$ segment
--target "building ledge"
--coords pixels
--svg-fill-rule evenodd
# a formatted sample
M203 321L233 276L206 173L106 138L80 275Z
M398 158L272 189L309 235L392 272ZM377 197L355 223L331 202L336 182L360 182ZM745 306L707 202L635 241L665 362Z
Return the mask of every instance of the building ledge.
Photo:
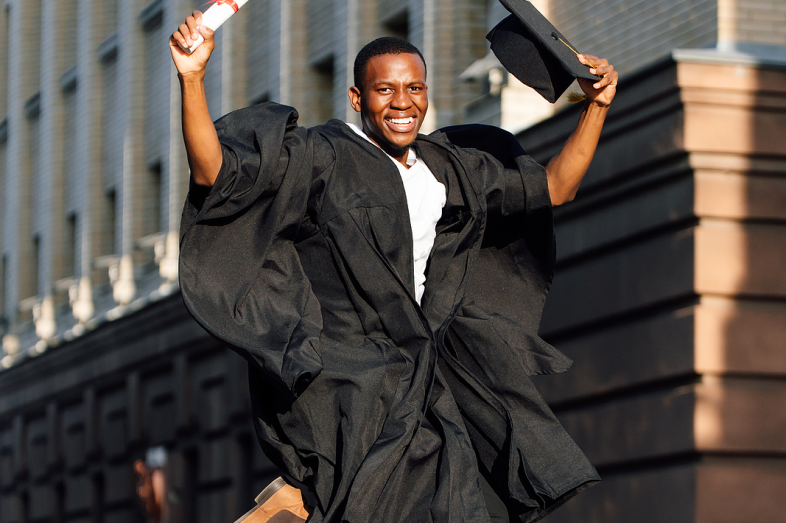
M117 57L118 49L118 37L116 32L99 44L98 49L99 60L104 64L113 60Z
M55 316L56 332L51 338L44 340L37 336L33 320L20 325L15 335L18 341L19 349L12 354L0 354L0 372L18 365L31 358L37 357L52 349L81 337L105 324L125 317L180 292L177 280L170 282L160 276L158 272L150 267L146 270L135 267L140 273L135 280L138 295L127 305L118 305L112 298L111 287L106 285L95 285L93 291L95 296L94 303L96 310L94 316L83 324L75 321L70 307L59 307ZM31 297L20 303L20 308L32 309L41 297ZM66 286L66 280L62 280L62 285Z
M59 83L61 90L65 93L74 92L77 86L77 69L76 65L72 66L63 73L60 78Z
M153 0L143 8L139 16L140 23L141 23L143 30L148 31L156 28L161 25L163 18L163 2L160 0Z
M673 59L678 62L713 63L735 64L768 68L786 69L786 46L780 46L741 42L718 42L717 47L704 49L677 49L672 52Z
M37 118L40 114L41 101L40 92L38 92L33 95L25 102L24 106L24 110L25 116L29 119L33 119Z

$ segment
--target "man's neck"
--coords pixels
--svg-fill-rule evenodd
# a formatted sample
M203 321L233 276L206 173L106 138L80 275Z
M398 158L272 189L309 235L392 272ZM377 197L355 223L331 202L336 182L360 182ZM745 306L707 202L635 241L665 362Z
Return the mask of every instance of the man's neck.
M396 147L384 140L378 138L373 135L364 123L363 127L361 129L364 134L375 144L387 154L406 168L409 168L406 162L408 157L410 146L403 148Z

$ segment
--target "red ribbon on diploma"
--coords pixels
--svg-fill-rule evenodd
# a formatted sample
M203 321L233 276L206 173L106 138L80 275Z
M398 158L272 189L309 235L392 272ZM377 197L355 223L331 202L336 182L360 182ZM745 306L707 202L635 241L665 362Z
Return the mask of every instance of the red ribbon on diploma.
M219 5L226 4L230 6L236 14L237 11L238 13L239 8L235 1L236 0L212 0L203 5L206 5L204 6L215 3Z

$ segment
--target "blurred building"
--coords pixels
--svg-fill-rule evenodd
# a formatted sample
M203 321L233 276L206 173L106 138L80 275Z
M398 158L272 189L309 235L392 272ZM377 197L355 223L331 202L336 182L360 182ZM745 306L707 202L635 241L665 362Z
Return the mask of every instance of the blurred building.
M777 523L786 515L786 340L786 144L786 3L779 1L659 2L558 2L553 17L564 21L572 41L583 48L602 47L623 72L619 94L611 109L595 159L574 202L555 211L559 266L541 326L541 333L576 361L573 370L561 376L538 377L536 382L566 428L597 467L604 481L546 519L550 522L619 523L627 522ZM541 163L557 152L576 124L579 107L567 109L519 134L519 140Z
M536 383L563 424L598 469L604 481L546 519L550 522L694 522L729 523L782 521L786 512L786 410L786 279L782 273L786 258L786 99L786 52L776 61L703 50L699 52L679 52L626 78L607 122L598 153L575 201L555 212L559 263L540 332L576 362L565 375L536 377ZM552 155L572 130L578 115L576 109L565 111L523 132L520 138L541 162Z
M608 57L622 73L623 94L611 113L598 156L577 201L557 214L561 265L543 325L545 334L578 361L572 373L538 382L563 420L608 480L549 518L563 521L746 521L720 502L736 502L727 485L756 484L764 505L784 509L782 496L766 496L786 483L783 440L786 424L774 406L786 400L784 281L776 269L786 262L783 246L786 111L786 4L781 0L538 0L534 2L581 51ZM132 463L153 454L168 479L166 521L228 522L246 511L253 497L276 473L259 451L248 416L244 363L201 331L182 308L177 286L178 225L189 176L180 134L179 91L166 38L196 5L180 1L6 0L0 32L0 313L3 337L0 358L0 523L59 521L141 521ZM463 122L485 122L522 132L519 139L542 161L549 161L575 122L577 109L549 105L505 73L489 53L483 35L507 13L495 0L252 0L217 33L217 45L206 79L211 115L270 99L298 107L305 126L333 118L356 121L347 100L354 56L363 44L379 35L404 36L421 49L429 66L430 108L424 131ZM663 513L651 508L663 491L676 509ZM773 522L767 512L751 520Z

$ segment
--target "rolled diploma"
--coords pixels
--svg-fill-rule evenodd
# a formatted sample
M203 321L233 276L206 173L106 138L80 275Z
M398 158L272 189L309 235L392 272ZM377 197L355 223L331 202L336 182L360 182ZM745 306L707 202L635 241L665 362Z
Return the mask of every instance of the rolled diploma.
M202 25L207 27L215 31L235 13L233 7L227 3L214 3L202 16ZM204 42L203 36L199 33L197 40L192 44L190 48L181 47L184 51L190 54L200 45ZM239 10L247 1L246 0L234 0Z

